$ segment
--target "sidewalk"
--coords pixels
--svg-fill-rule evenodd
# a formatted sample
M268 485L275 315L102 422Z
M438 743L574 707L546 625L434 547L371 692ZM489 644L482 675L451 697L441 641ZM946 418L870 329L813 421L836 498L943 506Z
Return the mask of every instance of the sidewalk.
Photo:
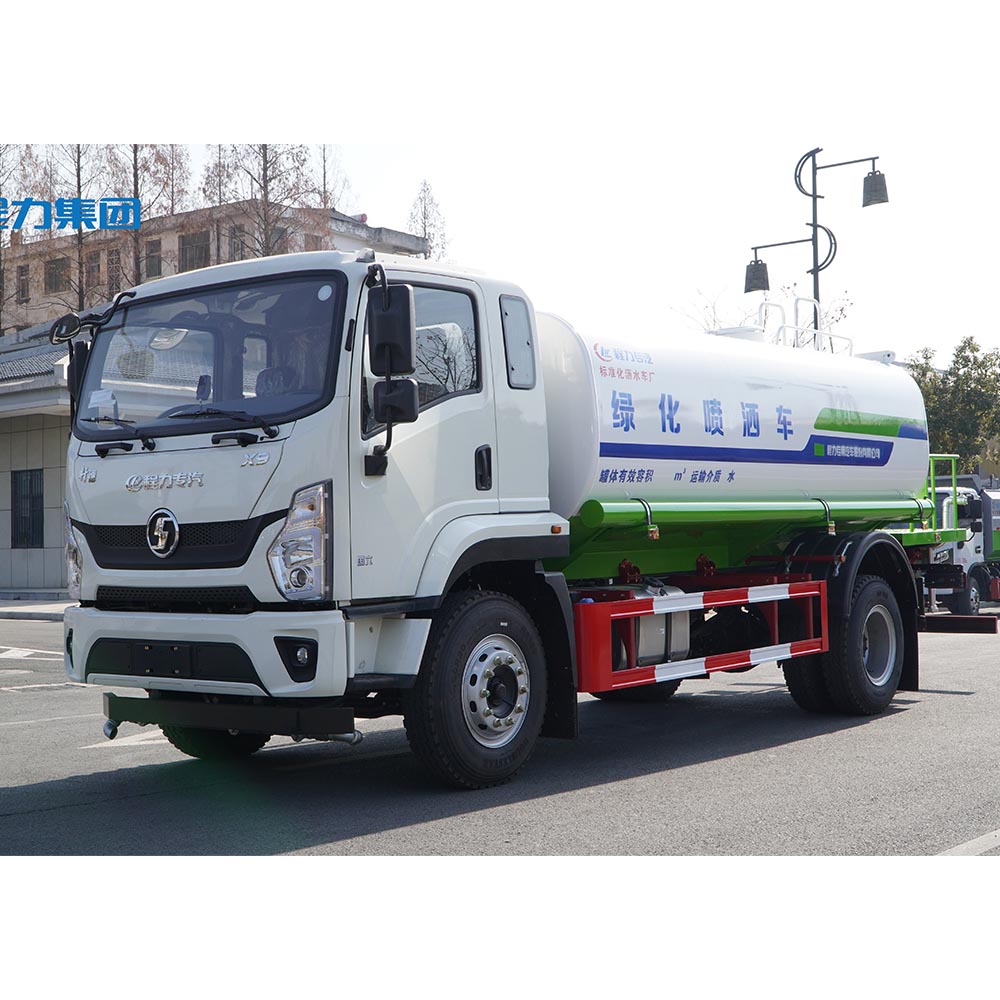
M0 620L6 619L62 622L65 608L75 606L77 601L38 601L27 599L25 600L0 600Z

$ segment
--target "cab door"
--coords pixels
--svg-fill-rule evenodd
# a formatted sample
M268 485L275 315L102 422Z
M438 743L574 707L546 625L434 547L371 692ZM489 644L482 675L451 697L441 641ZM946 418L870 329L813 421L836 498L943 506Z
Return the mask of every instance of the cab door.
M421 410L415 423L394 425L385 475L366 476L364 458L386 441L386 428L376 424L372 415L373 388L377 378L370 371L366 331L362 331L353 354L350 474L352 596L357 600L413 596L430 549L441 530L455 518L499 512L496 476L492 473L497 435L486 317L481 291L475 282L421 275L390 274L390 282L404 281L413 287L416 327L416 367L412 376L417 382Z

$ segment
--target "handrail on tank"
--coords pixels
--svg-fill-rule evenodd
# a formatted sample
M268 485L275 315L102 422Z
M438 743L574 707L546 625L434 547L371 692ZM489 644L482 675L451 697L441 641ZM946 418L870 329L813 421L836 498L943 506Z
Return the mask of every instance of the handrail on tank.
M767 325L768 315L771 311L777 311L780 315L779 329L787 324L784 306L780 303L764 300L760 305L758 311L758 325L762 330L766 330Z
M928 477L925 487L928 498L932 501L931 516L931 528L936 531L947 526L943 525L938 525L936 492L937 484L937 462L950 462L953 518L954 522L953 527L957 527L957 461L959 457L957 454L930 454L929 458Z
M822 313L819 302L815 299L811 297L795 296L793 306L794 326L805 328L806 324L801 322L799 314L800 303L808 304L810 318L814 315L818 315L820 332L823 332L823 320Z
M817 351L824 351L824 341L828 342L829 353L844 353L853 354L853 342L851 338L823 330L817 331L812 327L804 327L786 324L777 331L773 339L774 343L789 346L786 332L791 334L792 346L798 348L805 348L810 346ZM842 345L838 351L837 343Z

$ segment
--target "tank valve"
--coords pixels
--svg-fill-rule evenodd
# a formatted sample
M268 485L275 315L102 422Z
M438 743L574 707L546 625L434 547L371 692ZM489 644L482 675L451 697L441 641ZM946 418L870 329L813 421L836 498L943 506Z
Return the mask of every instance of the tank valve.
M651 508L648 502L640 498L636 498L638 502L642 504L645 510L647 521L647 537L651 540L659 540L659 526L653 523L651 513Z
M105 722L103 729L103 733L108 740L114 740L118 734L118 724L110 719Z

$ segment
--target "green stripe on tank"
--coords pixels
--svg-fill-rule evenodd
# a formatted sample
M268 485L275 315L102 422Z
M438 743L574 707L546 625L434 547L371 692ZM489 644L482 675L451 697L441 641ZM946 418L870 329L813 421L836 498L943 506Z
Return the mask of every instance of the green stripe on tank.
M815 422L815 429L822 430L854 433L859 434L898 437L902 427L926 429L926 422L909 418L841 409L825 408L820 411Z

